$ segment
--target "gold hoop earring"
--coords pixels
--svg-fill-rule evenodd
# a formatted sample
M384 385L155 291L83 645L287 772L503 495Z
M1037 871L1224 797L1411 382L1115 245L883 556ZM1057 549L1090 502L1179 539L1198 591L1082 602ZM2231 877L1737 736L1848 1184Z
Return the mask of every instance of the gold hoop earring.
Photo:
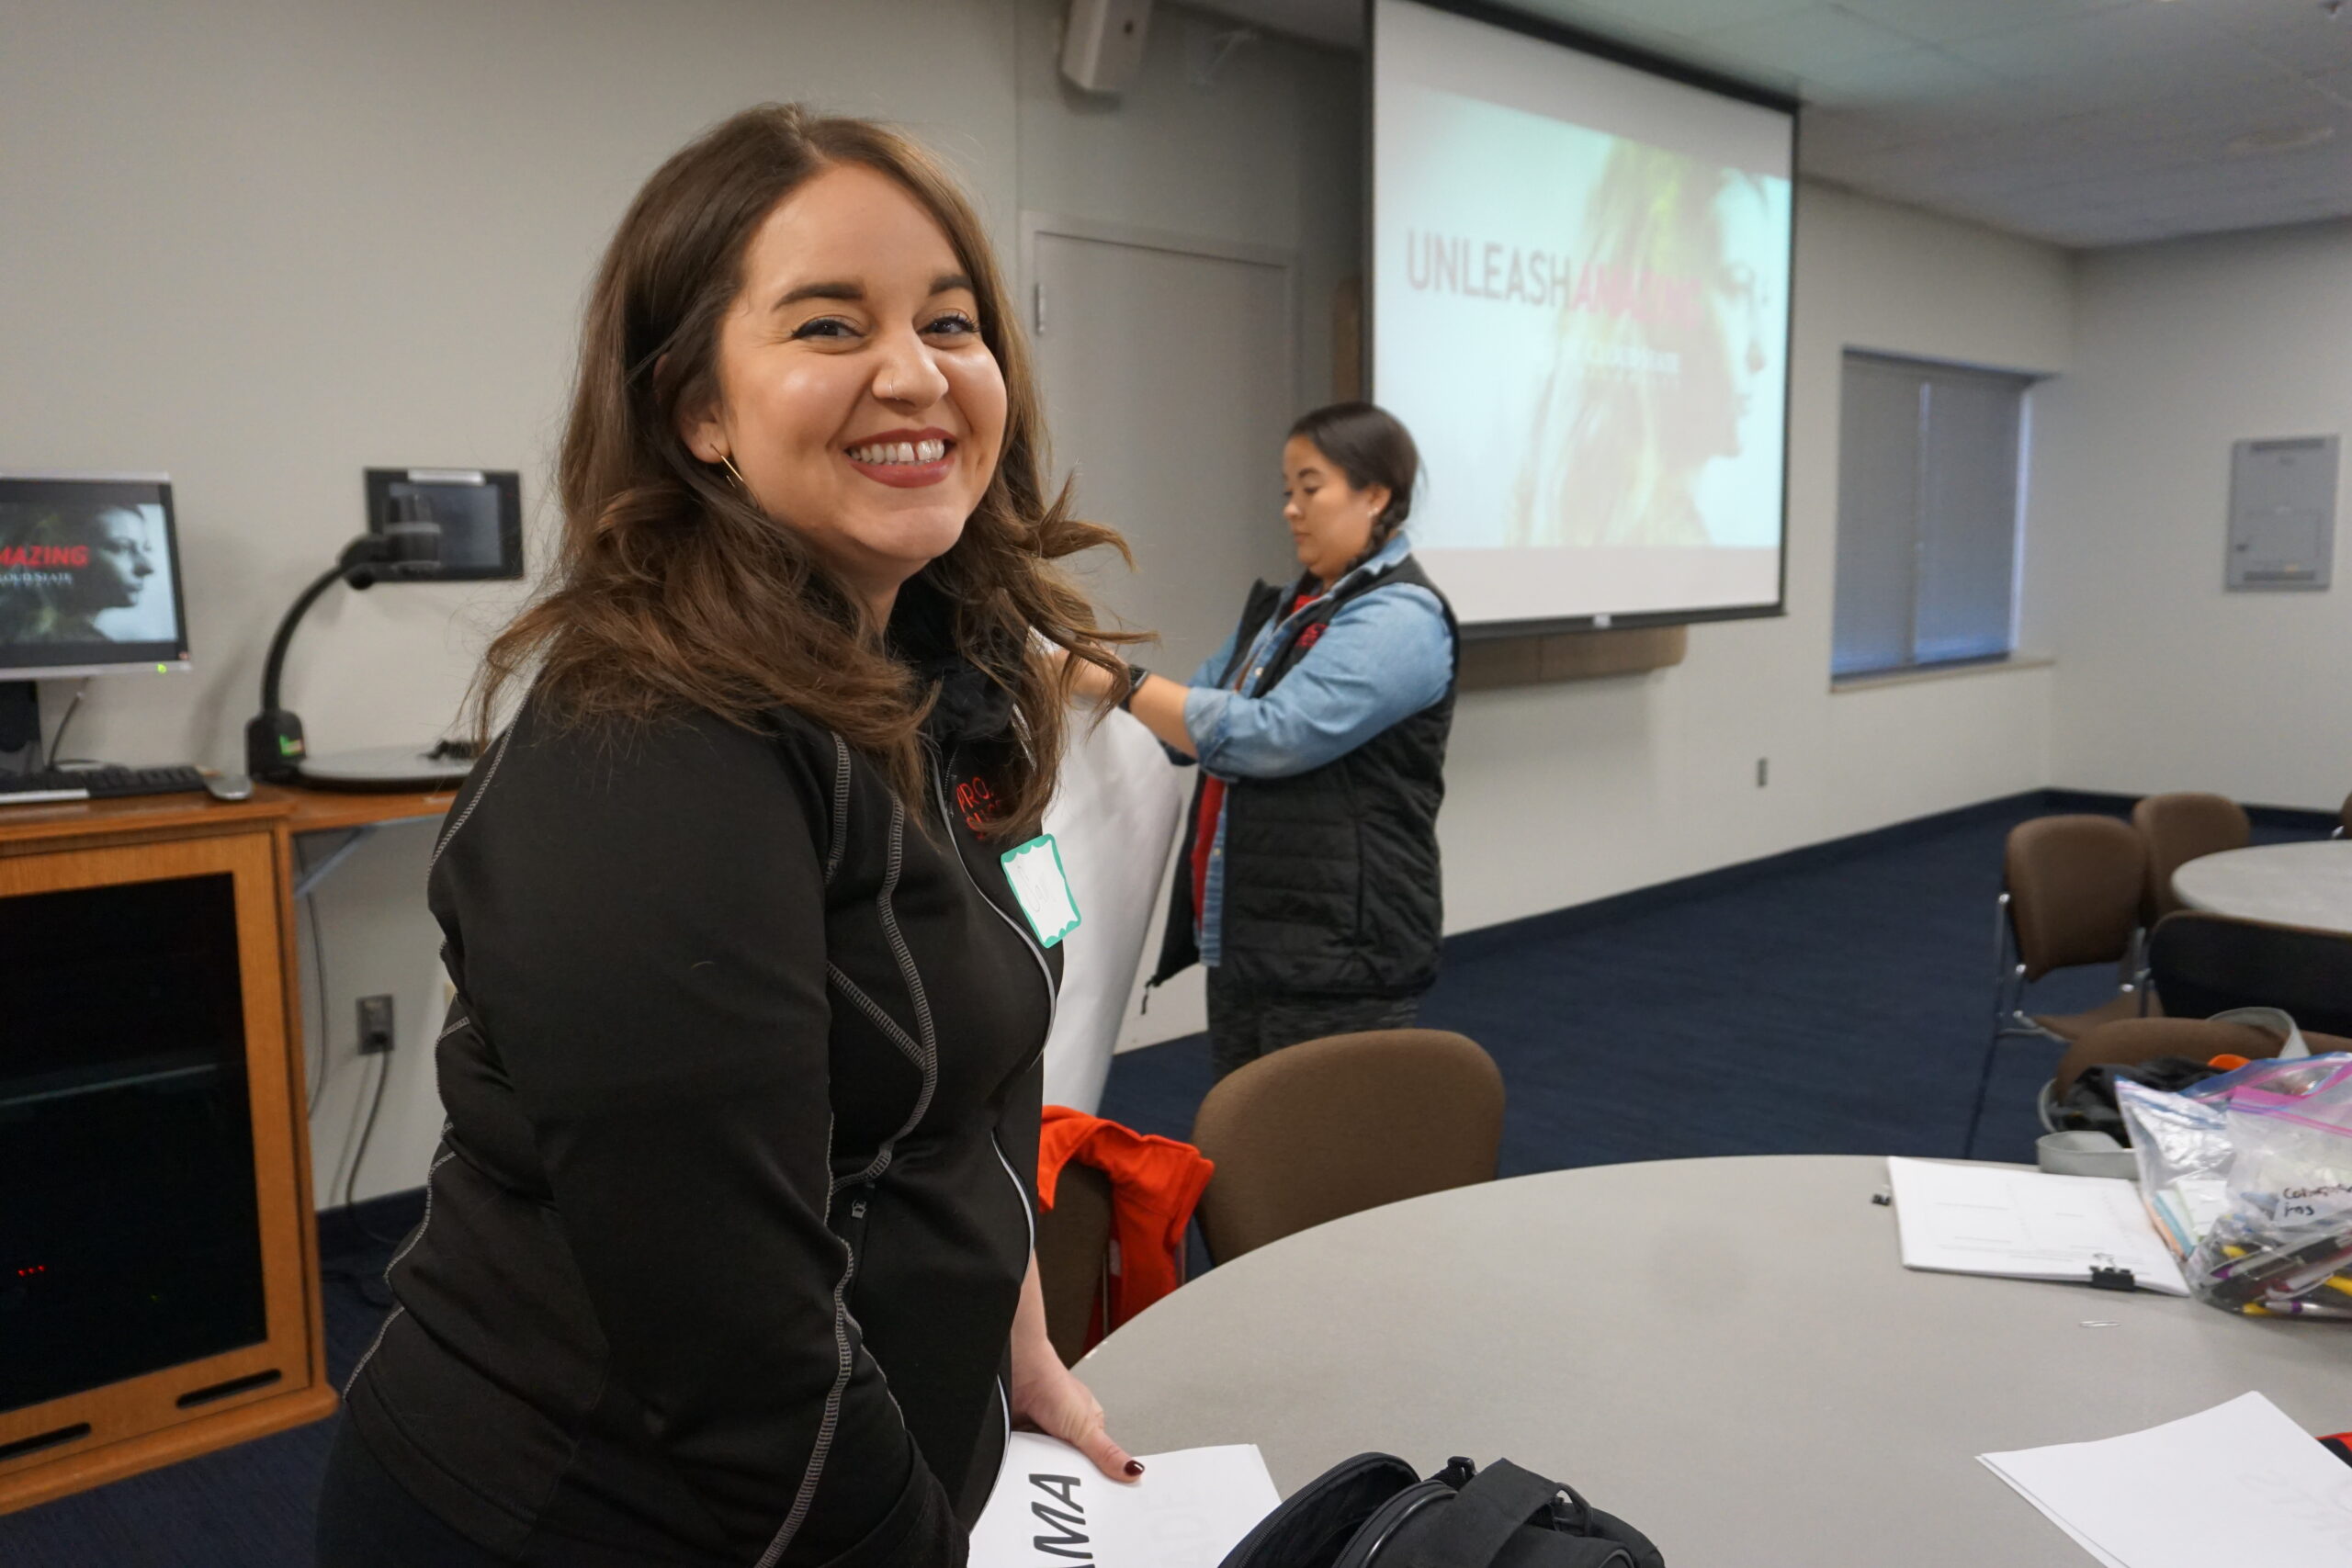
M748 495L751 488L732 460L731 454L722 453L718 460L733 479L739 487Z

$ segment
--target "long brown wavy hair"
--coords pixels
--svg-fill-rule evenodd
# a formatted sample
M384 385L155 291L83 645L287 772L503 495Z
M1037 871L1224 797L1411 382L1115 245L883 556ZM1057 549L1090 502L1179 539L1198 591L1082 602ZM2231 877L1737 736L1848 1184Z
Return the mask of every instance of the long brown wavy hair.
M527 682L537 708L561 721L646 721L693 707L757 728L764 709L787 706L831 730L875 762L911 805L925 790L921 728L936 694L889 652L868 614L792 528L767 516L722 468L698 460L679 434L678 410L715 400L720 324L741 289L743 258L760 224L799 185L832 165L861 164L898 181L940 222L978 296L980 336L1002 370L1008 414L994 476L956 545L921 574L948 604L956 649L1012 697L1016 744L993 776L1000 833L1029 829L1042 818L1061 758L1072 674L1042 653L1039 638L1113 672L1115 695L1125 692L1125 668L1108 649L1133 637L1097 626L1090 604L1050 562L1096 546L1126 550L1115 532L1071 516L1068 486L1049 498L1045 488L1046 437L1039 395L998 264L974 209L943 165L906 136L877 123L770 103L734 115L673 156L641 188L606 250L585 314L576 383L559 462L561 543L548 589L490 644L472 697L477 734L487 739L506 694Z

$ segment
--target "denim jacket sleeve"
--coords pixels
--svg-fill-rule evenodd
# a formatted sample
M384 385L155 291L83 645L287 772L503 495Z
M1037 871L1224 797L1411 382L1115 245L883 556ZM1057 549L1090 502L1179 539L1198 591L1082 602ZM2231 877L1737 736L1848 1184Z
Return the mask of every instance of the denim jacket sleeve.
M1367 592L1341 606L1308 651L1272 692L1261 697L1196 684L1187 694L1183 716L1199 761L1211 773L1230 778L1281 778L1325 765L1442 697L1451 681L1453 658L1451 632L1437 597L1417 585L1398 584Z
M1227 633L1216 649L1195 670L1186 684L1194 691L1205 688L1214 689L1231 660L1238 634L1238 627ZM1197 758L1162 741L1161 749L1171 761L1181 766L1193 765Z

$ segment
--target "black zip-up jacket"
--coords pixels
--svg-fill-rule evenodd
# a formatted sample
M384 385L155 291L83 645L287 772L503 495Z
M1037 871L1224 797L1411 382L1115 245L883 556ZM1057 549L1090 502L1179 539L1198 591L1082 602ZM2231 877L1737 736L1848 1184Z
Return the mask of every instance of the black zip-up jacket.
M1258 990L1330 998L1419 996L1434 984L1442 948L1442 878L1435 823L1444 793L1443 767L1456 692L1452 680L1441 698L1319 768L1283 778L1229 780L1226 791L1221 961L1227 974ZM1436 595L1452 636L1458 680L1460 637L1450 604L1410 555L1386 570L1360 580L1310 607L1267 654L1256 694L1271 692L1306 657L1320 628L1351 598L1404 583ZM1179 852L1158 965L1149 985L1160 985L1197 961L1191 854ZM1231 687L1259 635L1297 591L1260 581L1246 603L1221 685ZM1198 821L1204 782L1197 784L1185 818L1188 834Z
M436 848L428 892L458 994L436 1055L448 1126L431 1167L425 1219L389 1271L398 1304L348 1389L349 1414L370 1450L411 1493L469 1538L526 1563L602 1568L650 1564L958 1564L1003 1450L1011 1326L1031 1249L1042 1052L1060 954L1038 949L989 842L952 803L984 798L988 757L1004 734L1009 705L967 665L949 660L933 736L933 799L902 806L878 773L827 732L786 711L762 735L700 715L628 730L555 728L530 707L475 770Z

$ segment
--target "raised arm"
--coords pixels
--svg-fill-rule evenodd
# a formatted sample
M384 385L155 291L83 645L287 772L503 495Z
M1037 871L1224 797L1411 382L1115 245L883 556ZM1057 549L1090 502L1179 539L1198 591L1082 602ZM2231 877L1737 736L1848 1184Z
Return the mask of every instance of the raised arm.
M1272 691L1261 698L1198 685L1181 695L1182 719L1193 753L1207 771L1228 778L1277 778L1303 773L1329 762L1442 697L1453 675L1452 634L1437 598L1416 585L1398 585L1375 591L1341 605L1311 648Z

